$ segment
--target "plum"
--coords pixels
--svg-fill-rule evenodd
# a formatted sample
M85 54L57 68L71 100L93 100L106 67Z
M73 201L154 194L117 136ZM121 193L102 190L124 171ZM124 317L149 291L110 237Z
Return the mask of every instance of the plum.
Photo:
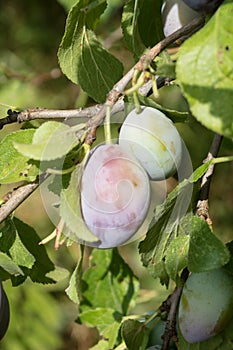
M183 289L180 302L178 315L180 331L187 342L191 343L200 342L208 339L222 331L231 318L232 317L233 297L233 277L227 271L222 268L219 268L208 271L199 273L192 273L188 278Z
M84 221L89 229L99 240L96 245L100 248L112 248L126 243L137 231L142 224L147 214L150 203L150 184L148 176L145 171L133 156L124 150L123 147L117 144L112 144L108 145L101 145L96 148L90 157L86 165L82 176L81 187L81 208Z
M210 13L214 12L217 8L223 1L224 0L183 0L188 6L194 10L199 12Z
M166 37L182 27L183 26L187 24L195 18L201 16L200 14L193 9L188 6L188 4L184 3L183 0L169 0L165 1L162 7L162 12L163 28L164 34Z
M135 109L130 112L123 123L119 135L119 143L127 152L132 152L147 172L149 176L152 180L162 180L174 174L181 163L182 151L182 141L176 128L170 119L166 117L163 113L156 109L151 107L141 107L142 111L138 114Z
M6 294L3 288L2 283L0 280L0 340L3 338L7 330L9 325L10 315L9 302Z

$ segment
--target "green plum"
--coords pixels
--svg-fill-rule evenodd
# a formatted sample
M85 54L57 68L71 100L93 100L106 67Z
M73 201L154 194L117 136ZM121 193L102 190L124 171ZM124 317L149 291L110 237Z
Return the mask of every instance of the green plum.
M177 170L181 163L182 153L182 142L178 132L173 122L160 111L154 108L141 106L141 113L137 113L135 109L130 112L127 116L121 127L119 137L119 144L127 151L133 154L147 172L151 180L163 180L173 175Z
M181 332L186 341L190 343L201 342L208 339L222 331L232 317L233 301L233 277L227 271L221 268L205 272L197 273L192 273L188 278L183 289L180 302L178 318Z

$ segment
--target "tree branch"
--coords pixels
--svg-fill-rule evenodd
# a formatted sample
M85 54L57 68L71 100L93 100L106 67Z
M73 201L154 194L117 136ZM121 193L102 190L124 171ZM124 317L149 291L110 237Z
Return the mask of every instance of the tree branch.
M175 288L172 294L168 296L167 300L164 301L160 308L161 312L165 311L168 313L165 330L163 337L163 343L161 349L162 350L168 350L169 348L169 344L171 339L173 339L176 344L177 342L177 332L176 328L177 312L181 295L183 288L183 286L187 279L189 275L189 271L186 267L182 272L181 276L182 286L178 287Z
M121 80L117 82L109 93L105 102L103 105L98 105L84 109L60 111L53 110L35 109L19 112L9 110L7 117L0 120L0 128L9 123L18 121L19 122L40 118L45 119L62 118L62 119L93 116L87 121L86 126L89 130L85 142L91 145L95 137L97 127L101 124L105 117L106 111L106 107L109 106L113 109L113 111L118 109L123 110L124 103L123 98L119 99L121 95L132 78L135 70L144 70L146 62L150 62L167 47L183 36L197 31L204 23L205 17L203 16L190 22L157 44L144 55L140 59L125 75ZM9 215L39 186L39 182L35 182L16 189L0 208L0 223ZM146 81L144 85L139 91L145 95L147 95L151 88L150 82ZM164 85L166 79L159 77L157 80L158 88Z
M4 204L0 207L0 223L4 221L14 210L36 190L43 181L47 178L49 174L44 174L39 177L38 180L32 183L19 187L5 196L5 200Z
M203 219L204 220L211 226L212 226L212 222L210 217L209 214L209 206L208 202L210 186L212 177L214 170L214 164L211 164L203 177L201 182L201 186L199 195L199 199L197 204L197 208L196 215ZM217 156L221 145L222 140L222 136L216 133L215 133L209 152L204 162L206 162L212 159Z

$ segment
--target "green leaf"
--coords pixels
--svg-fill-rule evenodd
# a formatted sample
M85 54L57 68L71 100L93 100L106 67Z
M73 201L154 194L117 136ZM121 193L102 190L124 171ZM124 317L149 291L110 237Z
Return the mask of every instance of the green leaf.
M187 266L187 260L189 244L189 237L188 235L182 236L175 237L168 247L166 253L166 257L165 262L166 270L170 278L176 281L177 276L180 271Z
M20 275L24 275L23 271L21 269L9 256L4 253L0 252L0 267L2 268L10 274L16 276Z
M118 60L102 47L95 36L93 30L101 15L105 9L106 5L106 1L84 0L80 0L71 10L68 16L64 35L58 51L58 57L60 66L65 75L76 84L80 84L83 90L97 102L102 102L106 99L106 95L116 82L121 78L123 71L122 65Z
M95 250L90 258L90 268L86 270L83 276L83 290L82 294L83 300L81 304L81 310L84 311L91 309L92 310L99 307L113 309L122 315L126 315L129 308L134 306L135 300L138 290L139 285L137 279L131 270L118 253L117 249L109 250Z
M221 240L216 236L212 233L207 223L203 220L196 216L192 216L190 223L190 240L188 256L188 267L191 272L201 272L206 271L223 266L229 261L230 257L229 251Z
M20 239L22 243L34 258L35 262L31 269L23 268L24 274L30 277L33 282L44 283L42 284L49 283L54 283L54 280L51 278L46 276L48 273L54 270L54 265L48 256L44 246L38 244L41 240L34 229L20 220L15 217L13 221L16 228Z
M124 7L122 17L122 28L125 41L127 46L129 50L133 52L135 57L136 58L140 57L146 48L141 38L139 31L139 26L138 21L142 5L143 5L144 1L145 0L129 0Z
M149 336L149 329L147 329L144 325L144 323L137 321L139 320L128 319L122 324L121 333L124 340L127 346L127 350L133 350L137 349L139 350L143 350L145 349L148 342Z
M14 146L14 142L22 142L26 144L31 144L35 129L28 129L26 130L19 130L8 135L1 141L0 146L0 183L3 184L21 181L34 181L38 174L38 170L36 166L29 163L29 157L23 155L16 150Z
M155 277L161 277L167 286L168 279L166 277L166 270L164 262L168 248L173 239L177 236L177 231L181 221L185 214L192 195L192 184L200 179L205 173L211 163L211 161L202 165L194 171L194 172L188 179L184 179L181 183L177 185L175 189L169 193L163 204L157 206L155 210L155 214L145 238L139 245L139 251L144 266L146 266L150 274Z
M66 292L70 299L75 303L79 304L80 302L81 296L80 298L81 292L81 284L82 272L82 268L84 252L84 246L81 246L80 253L81 251L81 256L77 265L74 271L73 272L69 282L69 286L67 287Z
M183 91L184 95L187 99L194 117L205 126L212 130L228 137L233 137L232 105L233 95L233 56L232 43L231 39L233 34L232 27L232 18L233 4L231 0L224 2L205 26L184 43L179 52L179 56L177 64L177 77Z
M12 259L16 264L20 266L24 266L30 269L31 269L35 261L35 259L33 256L26 248L23 244L19 237L18 233L16 233L16 235L14 243L9 250L10 255Z
M174 123L179 122L183 122L187 119L190 114L187 112L185 112L174 110L167 108L164 107L155 101L151 98L146 97L141 95L139 95L139 100L141 105L146 105L144 106L152 107L158 109L166 114L167 117L171 119Z
M119 330L121 324L122 316L113 309L109 308L98 308L82 312L79 317L82 323L92 327L97 327L99 332L101 336L105 340L101 348L102 349L113 349L117 339Z
M163 36L162 30L161 9L162 1L160 0L156 1L152 0L130 0L126 2L123 10L122 19L122 28L125 41L128 49L134 53L135 58L139 58L147 47L151 47L161 40Z
M98 102L104 102L107 94L111 89L116 82L122 77L123 70L123 66L116 58L103 48L96 38L93 32L89 30L84 29L82 34L80 46L81 46L80 57L77 64L78 74L78 80L83 90L91 97Z
M82 216L80 204L80 182L83 169L83 165L79 164L73 172L70 181L69 186L61 191L61 195L60 214L62 219L66 225L68 229L68 234L71 239L80 242L80 241L89 242L95 242L99 239L91 233L84 222Z
M57 158L60 158L68 153L74 146L78 144L78 140L76 136L75 132L72 128L65 124L58 122L53 121L49 121L44 123L38 128L34 134L33 139L31 144L20 143L18 142L14 142L14 145L18 152L22 153L25 156L34 159L34 160L47 161L53 160Z

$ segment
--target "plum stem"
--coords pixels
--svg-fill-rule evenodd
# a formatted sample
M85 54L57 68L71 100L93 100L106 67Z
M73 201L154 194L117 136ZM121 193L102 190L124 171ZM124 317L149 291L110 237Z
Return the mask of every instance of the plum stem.
M104 126L105 139L105 143L107 144L111 144L112 143L111 132L111 108L112 107L108 106L106 108L106 114Z

